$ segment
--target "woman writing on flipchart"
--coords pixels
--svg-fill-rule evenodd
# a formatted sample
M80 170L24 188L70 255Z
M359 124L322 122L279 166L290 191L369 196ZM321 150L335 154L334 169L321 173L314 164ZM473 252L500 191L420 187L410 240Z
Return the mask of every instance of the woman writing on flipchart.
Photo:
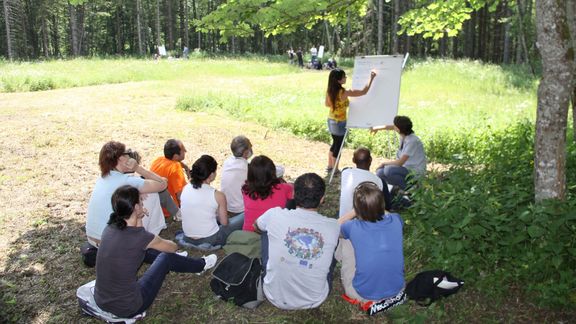
M327 90L325 101L325 105L330 108L327 121L329 130L333 139L329 152L328 165L325 172L330 173L335 167L337 171L336 160L343 142L346 130L347 111L349 104L349 97L357 97L365 95L369 90L376 73L372 71L367 85L361 90L345 90L342 85L346 83L347 78L345 72L341 69L337 68L330 71Z

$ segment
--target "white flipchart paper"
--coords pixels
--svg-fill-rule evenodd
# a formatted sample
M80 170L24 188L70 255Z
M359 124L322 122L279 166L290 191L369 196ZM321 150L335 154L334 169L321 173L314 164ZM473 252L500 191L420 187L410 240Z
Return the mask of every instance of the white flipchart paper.
M404 59L403 55L395 55L391 56L364 56L355 58L352 82L352 89L363 89L369 80L371 70L375 70L377 74L369 91L366 95L359 97L350 97L350 107L347 122L347 127L352 128L369 128L374 126L387 125L392 125L394 117L397 115L398 111L402 67Z

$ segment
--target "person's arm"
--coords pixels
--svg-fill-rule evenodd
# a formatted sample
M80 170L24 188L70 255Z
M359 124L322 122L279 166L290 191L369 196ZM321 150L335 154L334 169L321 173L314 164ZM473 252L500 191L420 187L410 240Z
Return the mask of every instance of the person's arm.
M153 249L157 250L161 252L173 253L177 251L177 244L172 241L167 240L160 238L157 234L152 241L148 244L147 249Z
M253 225L255 232L255 233L260 234L262 234L263 231L259 228L256 222L254 222Z
M190 170L188 166L185 163L181 162L180 163L185 172L185 174L188 180L191 180Z
M383 167L388 165L391 166L391 165L396 166L403 166L406 161L408 160L409 156L407 155L402 155L399 159L393 160L389 160L382 163L379 167L379 168L383 168Z
M345 90L343 96L344 101L347 97L357 97L365 95L369 90L376 75L376 74L373 70L370 75L370 78L368 84L361 90Z
M152 193L159 192L167 188L167 183L166 179L159 176L153 172L147 170L140 166L136 160L131 157L126 163L129 171L137 173L144 177L145 181L143 186L138 189L142 193Z
M354 209L352 209L352 210L348 212L343 215L338 220L338 224L342 224L350 220L351 220L356 217L356 214Z
M221 192L217 190L215 190L214 194L216 200L218 204L217 216L219 221L221 225L228 225L228 219L227 204L225 195Z
M328 94L329 93L326 93L325 100L325 106L330 108L332 107L331 100Z
M370 128L371 135L372 134L374 134L381 130L394 130L394 125L384 125L382 126L374 126Z

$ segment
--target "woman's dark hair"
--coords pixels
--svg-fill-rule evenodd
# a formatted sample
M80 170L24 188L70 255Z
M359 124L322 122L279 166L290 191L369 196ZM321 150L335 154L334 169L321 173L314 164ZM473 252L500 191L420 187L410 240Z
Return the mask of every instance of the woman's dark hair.
M364 221L375 222L382 220L382 216L385 210L385 202L383 192L375 183L367 181L359 184L356 188L353 195L353 206L357 216Z
M115 191L112 195L111 202L113 211L110 215L108 223L110 225L114 225L121 230L125 229L127 225L126 221L132 214L136 205L140 203L140 194L137 188L133 187L129 185L124 185L115 190Z
M266 156L262 155L253 158L248 167L247 179L242 188L242 192L254 200L259 199L263 200L269 197L272 193L273 188L281 182L276 175L276 168L274 162Z
M207 155L203 155L198 159L196 160L192 166L190 173L191 173L191 183L193 188L197 189L201 187L203 182L214 172L217 170L217 163L215 159L211 156Z
M408 117L404 116L396 116L393 121L394 125L398 128L399 132L404 135L409 135L413 133L412 129L413 125L411 121Z
M118 163L119 158L125 153L126 148L124 144L119 142L113 141L109 141L102 147L99 156L99 165L101 172L101 176L103 177L107 176L110 172L115 169Z
M338 95L340 91L343 87L339 81L346 76L344 70L337 68L330 71L328 83L327 94L330 99L331 105L331 110L333 111L335 110L336 100Z

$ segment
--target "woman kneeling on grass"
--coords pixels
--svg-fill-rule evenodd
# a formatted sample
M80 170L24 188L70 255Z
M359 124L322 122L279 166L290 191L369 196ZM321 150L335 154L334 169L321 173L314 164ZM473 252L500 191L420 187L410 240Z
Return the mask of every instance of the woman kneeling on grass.
M181 204L182 226L186 241L192 244L199 245L205 243L213 245L225 245L228 236L234 231L242 228L244 217L243 215L235 216L228 219L227 205L225 195L211 186L210 185L216 177L217 163L214 158L208 155L202 155L199 159L195 161L191 169L191 183L185 186L181 195Z
M211 268L215 265L217 258L214 254L199 259L186 257L175 254L177 246L174 242L163 239L146 231L142 225L142 219L147 211L142 207L139 190L129 185L125 185L118 188L111 197L113 211L106 227L103 232L96 263L96 279L94 297L97 304L101 309L120 317L131 318L143 312L149 308L157 295L168 272L199 273ZM142 277L138 279L137 272L143 262L152 263Z
M370 315L387 310L405 302L406 298L404 291L404 273L403 240L402 230L403 222L399 214L386 213L383 192L373 182L363 182L356 187L353 198L354 210L340 218L342 239L336 252L336 259L342 262L341 275L345 292L349 301L358 300L361 304L363 309L369 311ZM352 219L355 215L359 219Z

